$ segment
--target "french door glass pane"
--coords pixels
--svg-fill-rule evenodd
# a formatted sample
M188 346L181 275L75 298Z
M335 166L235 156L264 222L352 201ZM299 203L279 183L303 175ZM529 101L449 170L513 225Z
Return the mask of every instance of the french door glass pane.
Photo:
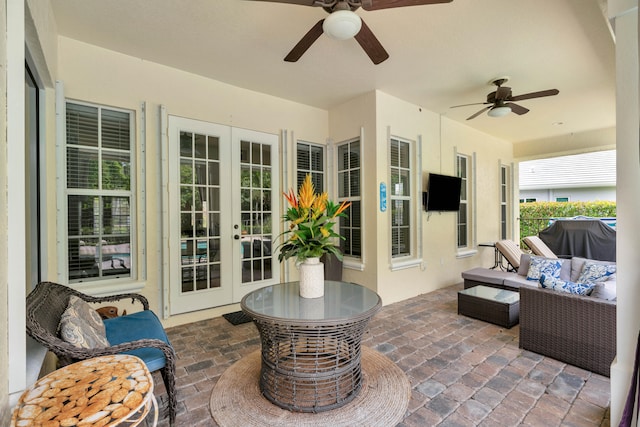
M220 215L219 142L217 137L188 132L180 132L180 171L181 265L182 293L188 293L220 287Z
M240 193L241 199L241 229L242 283L256 282L272 278L271 252L272 248L271 187L271 149L270 145L249 141L241 141Z

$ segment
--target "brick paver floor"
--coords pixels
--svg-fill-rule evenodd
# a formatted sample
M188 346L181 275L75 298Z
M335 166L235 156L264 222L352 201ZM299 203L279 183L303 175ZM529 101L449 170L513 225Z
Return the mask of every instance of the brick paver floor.
M518 348L519 326L507 329L457 314L457 291L463 287L459 284L383 307L371 321L363 339L363 344L379 351L395 362L407 375L412 386L411 397L405 418L397 427L454 426L609 426L610 391L609 378ZM168 329L170 339L177 353L178 426L217 426L209 411L209 401L212 390L221 374L230 366L245 355L259 348L258 332L252 322L236 326L219 317ZM156 374L156 393L162 403L167 399L160 376ZM168 426L168 419L161 419L159 426Z

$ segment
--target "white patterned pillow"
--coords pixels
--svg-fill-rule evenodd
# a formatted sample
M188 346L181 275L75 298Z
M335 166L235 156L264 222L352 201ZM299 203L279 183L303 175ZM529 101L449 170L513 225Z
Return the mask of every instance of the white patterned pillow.
M108 347L109 343L106 337L105 327L103 322L98 313L92 309L90 305L80 298L71 295L67 308L62 314L59 326L60 335L63 340L77 347L90 349L98 347Z
M586 261L583 268L581 273L577 281L582 283L587 282L595 282L602 281L602 279L615 273L616 273L616 264L604 264L588 261Z
M561 259L553 259L536 256L531 256L530 259L529 269L527 273L527 280L539 281L542 275L544 275L550 278L559 278L562 266L565 260Z
M579 295L589 295L593 290L595 286L595 283L577 283L556 278L551 277L547 277L543 274L539 280L540 287L557 291L569 293Z

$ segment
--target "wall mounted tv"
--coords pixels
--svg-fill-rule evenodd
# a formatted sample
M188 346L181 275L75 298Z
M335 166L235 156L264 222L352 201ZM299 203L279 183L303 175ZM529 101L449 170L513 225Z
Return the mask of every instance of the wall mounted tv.
M426 211L459 211L462 180L458 177L431 173L429 175L426 194L423 192L423 203Z

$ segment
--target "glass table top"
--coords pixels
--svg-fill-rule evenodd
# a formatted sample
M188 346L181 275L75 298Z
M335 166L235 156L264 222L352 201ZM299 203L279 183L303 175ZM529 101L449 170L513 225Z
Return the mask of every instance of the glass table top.
M242 308L260 315L293 320L315 320L348 319L378 308L381 304L381 300L377 293L363 286L352 283L333 281L325 281L325 287L324 296L319 298L300 298L298 282L293 282L274 285L259 289L248 294L244 297L241 303Z
M479 285L465 290L459 291L459 293L484 299L508 304L512 304L519 301L519 293L512 291Z

